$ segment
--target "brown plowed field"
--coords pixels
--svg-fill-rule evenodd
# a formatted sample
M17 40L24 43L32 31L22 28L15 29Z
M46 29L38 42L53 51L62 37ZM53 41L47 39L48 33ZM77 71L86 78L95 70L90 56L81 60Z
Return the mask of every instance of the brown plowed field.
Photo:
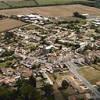
M85 6L77 4L78 5L70 5L56 6L41 7L26 8L12 9L4 10L0 10L0 14L12 15L16 14L14 15L19 14L24 14L37 13L48 16L70 16L74 13L73 12L77 11L81 13L89 13L91 15L100 15L100 9L92 7Z
M1 32L14 28L18 27L25 24L24 22L23 24L23 22L11 19L3 19L5 20L0 20L0 32Z

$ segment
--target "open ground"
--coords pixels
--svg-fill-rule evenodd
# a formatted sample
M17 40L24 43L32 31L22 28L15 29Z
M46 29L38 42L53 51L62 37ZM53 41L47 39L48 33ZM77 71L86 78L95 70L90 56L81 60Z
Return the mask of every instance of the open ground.
M0 0L1 1L23 1L21 0Z
M14 28L24 25L26 23L23 23L23 22L11 19L3 19L5 20L1 20L0 23L0 32L1 32Z
M78 5L70 5L56 6L41 7L37 7L25 8L12 9L0 10L0 14L2 14L10 16L10 15L23 14L38 13L42 15L49 16L65 16L63 17L68 16L72 16L73 12L77 11L81 13L90 13L88 14L93 15L100 16L100 9L92 7L85 6L77 4Z
M96 70L95 68L88 66L84 68L81 68L79 71L79 73L82 75L93 84L94 84L99 81L100 81L100 70Z

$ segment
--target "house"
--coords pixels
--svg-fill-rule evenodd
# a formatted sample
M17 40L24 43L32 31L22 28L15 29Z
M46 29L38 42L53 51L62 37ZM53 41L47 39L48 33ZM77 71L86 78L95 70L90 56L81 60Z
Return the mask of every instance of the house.
M51 79L49 77L44 71L42 74L42 75L45 79L45 83L47 83L51 85L53 85L53 83Z
M0 47L0 57L5 51L5 49L4 49Z
M44 46L43 50L45 54L46 53L50 53L50 51L54 48L56 47L52 45L48 45L50 46Z
M37 14L30 14L28 15L17 15L18 18L23 21L28 22L35 22L36 24L36 21L48 21L48 18L46 17L41 16Z

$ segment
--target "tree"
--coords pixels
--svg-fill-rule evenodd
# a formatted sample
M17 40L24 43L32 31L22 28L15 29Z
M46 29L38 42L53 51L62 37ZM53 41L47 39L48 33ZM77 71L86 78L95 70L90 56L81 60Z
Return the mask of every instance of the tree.
M36 51L37 45L33 44L35 45L31 45L27 48L30 48L30 52L34 51L35 49Z
M95 27L95 32L98 33L100 33L100 27L96 28Z
M44 91L46 96L50 96L53 95L53 90L54 92L53 86L49 84L45 84L43 88Z
M37 88L32 88L34 87L29 84L25 83L24 83L19 90L19 95L21 99L22 97L22 100L40 100L41 98L40 93L35 89Z
M5 31L5 36L3 37L7 40L10 40L11 39L15 36L14 35L12 32L7 31L6 33Z
M12 63L13 62L9 61L6 63L6 67L11 67Z
M19 79L16 83L16 90L8 87L8 86L3 85L2 88L0 85L0 100L41 100L41 96L39 91L34 87L33 87L32 83L31 85L29 80L21 79ZM33 80L33 77L29 78Z
M78 12L74 12L73 15L75 17L79 17L80 14Z
M32 74L29 79L29 84L33 86L34 87L36 87L36 79L35 76L34 78Z
M100 86L97 87L99 88L97 88L100 93Z
M63 80L61 85L62 85L63 90L64 89L67 89L69 85L69 83L65 80Z
M75 27L75 31L77 31L75 33L79 35L80 31L81 30L77 27Z
M2 19L6 17L4 15L0 15L0 19Z
M74 17L83 18L81 19L86 19L86 16L84 16L78 12L74 12L73 15Z
M18 17L15 15L11 15L10 17L11 19L15 19L18 20Z
M32 81L30 83L30 80L20 79L22 80L18 80L17 85L17 100L41 100L41 96L39 91L34 87L33 88ZM33 80L33 77L29 78Z
M15 94L14 96L15 91L10 88L9 88L5 86L0 86L0 100L14 100Z

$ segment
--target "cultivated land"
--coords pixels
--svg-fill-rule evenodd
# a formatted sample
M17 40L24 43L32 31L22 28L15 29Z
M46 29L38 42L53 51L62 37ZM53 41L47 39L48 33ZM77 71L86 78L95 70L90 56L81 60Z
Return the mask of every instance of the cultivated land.
M61 5L76 4L81 4L95 7L100 8L100 1L98 0L99 1L95 0L0 0L0 9L8 9L17 8L21 7L19 8L28 7L39 7L44 6L57 5Z
M54 5L67 4L72 4L76 3L87 2L87 0L0 0L0 9L6 9L10 8L8 9L17 8L22 7L20 8L27 7L31 7L38 6L36 7L44 6L48 5L46 6L50 5Z
M100 81L100 71L95 69L92 67L84 67L86 68L81 68L79 71L81 75L82 75L87 79L93 84L94 84L99 81Z
M1 1L23 1L21 0L0 0Z
M24 25L26 23L23 23L23 22L11 19L3 19L5 20L0 20L0 32L8 30L14 28Z
M0 10L0 14L8 15L11 16L9 15L23 14L38 13L42 15L49 16L64 16L62 17L67 16L72 16L73 12L77 11L81 13L89 13L90 15L94 15L99 16L100 14L100 9L99 9L92 7L85 6L77 4L78 5L69 5L59 6L55 6L41 7L27 8L12 9L4 10Z

